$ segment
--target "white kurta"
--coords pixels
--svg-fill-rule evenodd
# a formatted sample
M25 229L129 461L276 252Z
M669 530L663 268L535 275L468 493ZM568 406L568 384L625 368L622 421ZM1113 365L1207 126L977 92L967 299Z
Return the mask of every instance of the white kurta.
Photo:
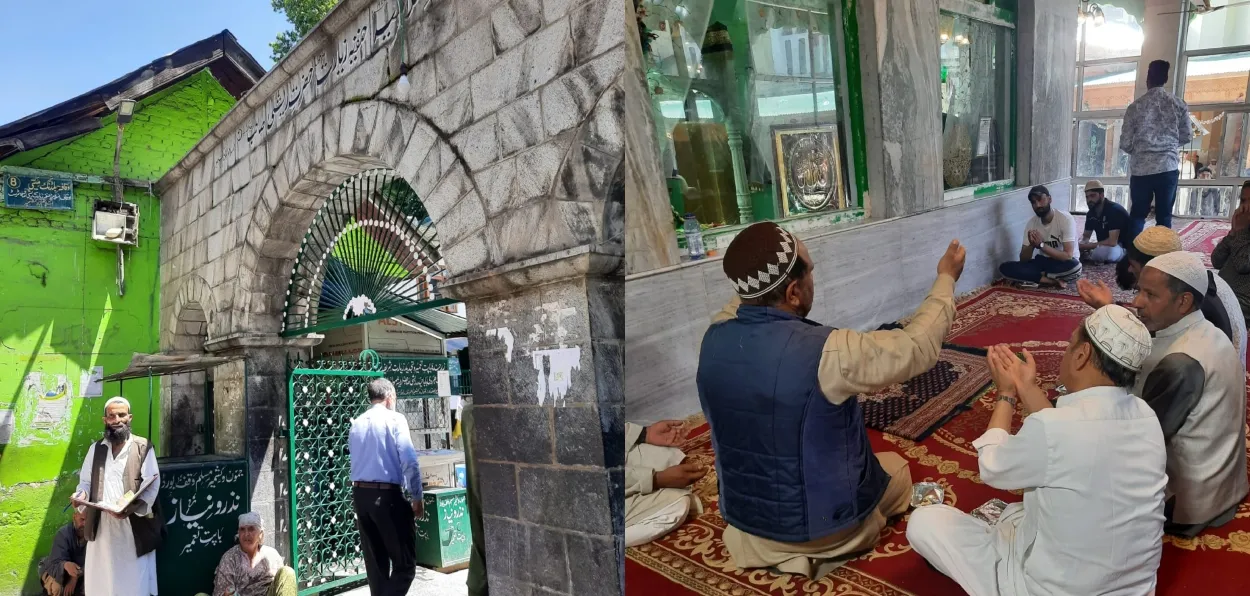
M130 521L126 519L119 520L107 512L101 512L95 540L87 543L83 582L86 596L148 596L157 594L156 551L140 557L135 557L136 547ZM123 479L127 461L134 441L128 440L115 457L106 457L102 478L102 502L117 502L125 493ZM159 472L154 451L150 448L141 466L141 478L157 477L146 490L136 497L147 503L135 513L148 516L159 491ZM89 493L96 445L102 443L108 447L106 440L91 445L81 470L78 491Z
M625 542L627 547L637 546L660 538L678 527L688 519L692 511L696 514L703 512L701 502L688 488L666 488L656 489L653 485L653 474L681 463L686 456L678 449L647 444L634 445L644 430L641 426L626 422L626 478L625 501Z
M1161 427L1151 407L1122 388L1097 387L1062 396L1057 406L1030 415L1015 436L1001 429L990 429L972 444L978 451L980 476L987 485L1004 490L1024 489L1023 503L1010 504L996 524L990 525L947 505L918 507L908 521L907 536L912 548L974 596L1048 594L1114 594L1118 596L1141 596L1153 593L1162 547L1166 452Z

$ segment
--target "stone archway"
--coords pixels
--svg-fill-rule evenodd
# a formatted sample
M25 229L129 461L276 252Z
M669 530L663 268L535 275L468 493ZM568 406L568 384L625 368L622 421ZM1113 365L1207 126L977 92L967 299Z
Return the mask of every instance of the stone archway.
M163 442L159 447L162 456L186 456L206 453L210 448L205 430L214 421L207 419L206 400L211 397L205 371L168 376L162 379L160 387L161 423ZM177 292L173 307L161 335L162 352L185 354L203 353L206 342L218 331L212 327L218 318L216 302L208 284L201 276L189 276Z
M621 593L622 361L623 318L621 204L608 193L623 156L621 71L624 61L621 13L610 0L574 3L544 10L511 1L406 0L406 20L398 19L394 1L343 2L162 181L162 278L166 288L193 274L202 276L218 297L217 334L208 341L209 352L247 355L248 452L259 467L253 505L272 525L277 548L287 549L285 498L286 357L317 340L281 337L280 319L293 258L317 210L335 186L358 172L379 166L393 170L416 190L434 222L450 277L442 293L466 302L475 379L475 462L482 489L487 559L502 562L490 569L495 591L537 588L562 594ZM398 82L401 64L407 67L407 89ZM530 569L552 570L539 578Z

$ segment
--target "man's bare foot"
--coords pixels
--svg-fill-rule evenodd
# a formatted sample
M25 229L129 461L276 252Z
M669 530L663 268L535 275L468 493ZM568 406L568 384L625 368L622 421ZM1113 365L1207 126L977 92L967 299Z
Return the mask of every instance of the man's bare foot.
M1039 281L1040 287L1059 289L1066 289L1066 284L1063 282L1052 278L1042 277Z

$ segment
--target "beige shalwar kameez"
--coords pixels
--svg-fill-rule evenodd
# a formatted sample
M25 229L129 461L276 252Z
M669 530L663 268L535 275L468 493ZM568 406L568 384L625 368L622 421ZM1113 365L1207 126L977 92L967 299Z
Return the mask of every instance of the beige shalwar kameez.
M626 435L625 542L627 547L638 546L662 537L678 527L693 513L697 515L703 511L701 501L687 488L654 488L654 474L683 462L685 455L679 449L639 443L645 427L626 422Z
M939 275L929 294L904 329L864 332L842 329L834 330L827 339L818 372L822 391L830 403L841 404L852 396L900 383L926 372L936 364L942 345L955 316L954 291L955 279L948 275ZM852 556L873 548L888 519L906 511L912 482L906 461L897 453L879 453L878 460L891 479L876 510L858 526L806 543L783 543L748 534L732 526L726 527L723 540L734 564L740 568L774 568L780 572L819 577L835 569ZM736 296L724 309L713 317L712 324L733 318L741 301Z

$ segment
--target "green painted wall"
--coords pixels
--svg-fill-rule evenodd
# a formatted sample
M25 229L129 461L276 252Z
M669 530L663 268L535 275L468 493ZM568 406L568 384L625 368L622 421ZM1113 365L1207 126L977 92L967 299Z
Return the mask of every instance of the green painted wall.
M105 384L103 398L79 399L81 373L103 365L106 375L124 369L133 353L158 350L160 204L143 189L126 188L124 200L138 204L140 215L139 247L126 250L126 293L118 297L116 249L90 240L93 200L112 198L111 186L76 184L74 212L48 212L0 208L0 332L0 410L12 409L16 423L9 444L0 446L0 558L0 595L37 593L36 563L47 551L54 531L69 520L63 509L74 487L89 444L101 437L103 404L109 396L123 394L133 403L133 432L159 441L159 405L150 406L146 381L127 382L123 393L117 382ZM235 101L206 70L139 102L133 121L126 126L121 161L122 178L156 181L186 154L231 107ZM116 130L115 117L104 118L101 130L11 156L0 164L111 177ZM55 389L63 376L73 393L66 401L39 401L38 392ZM33 428L31 424L41 407L57 422L50 428ZM42 377L42 389L26 382L31 375Z

